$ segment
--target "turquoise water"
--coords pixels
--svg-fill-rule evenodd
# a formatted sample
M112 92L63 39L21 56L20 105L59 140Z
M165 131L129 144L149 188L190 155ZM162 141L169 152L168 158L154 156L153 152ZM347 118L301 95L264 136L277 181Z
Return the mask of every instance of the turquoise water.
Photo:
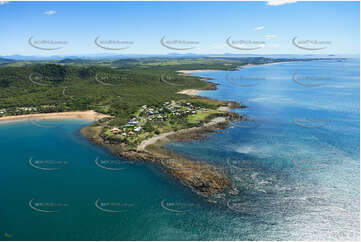
M1 168L0 185L0 234L3 240L304 240L328 239L332 240L359 239L360 137L359 60L351 59L343 62L333 61L303 62L251 67L232 72L224 71L197 73L198 76L213 78L218 85L217 91L203 91L201 95L217 99L238 101L247 105L248 109L235 109L236 112L248 115L255 122L234 122L229 129L208 135L208 140L168 144L169 148L190 157L214 164L228 173L239 193L235 195L222 194L210 199L199 197L163 172L160 167L154 164L129 162L110 155L103 149L93 145L80 136L79 131L88 121L75 120L61 121L14 122L0 125Z

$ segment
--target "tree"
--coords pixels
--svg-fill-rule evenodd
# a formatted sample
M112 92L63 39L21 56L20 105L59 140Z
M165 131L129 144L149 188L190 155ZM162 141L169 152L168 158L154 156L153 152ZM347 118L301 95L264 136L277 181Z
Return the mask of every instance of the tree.
M147 132L152 132L154 129L150 122L148 120L145 125L144 124L143 129Z

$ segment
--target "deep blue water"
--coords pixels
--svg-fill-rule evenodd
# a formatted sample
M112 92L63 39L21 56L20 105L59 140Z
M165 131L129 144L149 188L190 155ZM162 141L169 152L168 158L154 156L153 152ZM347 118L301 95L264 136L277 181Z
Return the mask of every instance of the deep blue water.
M0 237L5 240L276 240L359 239L360 157L360 99L359 60L350 59L346 61L313 61L249 67L234 72L224 71L197 73L198 76L213 78L218 85L217 91L203 91L201 95L217 99L237 101L247 105L247 109L236 109L232 111L247 115L253 122L234 122L230 128L208 135L208 140L170 143L168 147L189 157L211 163L223 169L229 175L238 191L237 195L222 194L212 199L201 198L166 174L155 164L129 162L115 157L81 137L79 131L88 121L75 120L59 121L15 122L0 125L1 174L0 179Z

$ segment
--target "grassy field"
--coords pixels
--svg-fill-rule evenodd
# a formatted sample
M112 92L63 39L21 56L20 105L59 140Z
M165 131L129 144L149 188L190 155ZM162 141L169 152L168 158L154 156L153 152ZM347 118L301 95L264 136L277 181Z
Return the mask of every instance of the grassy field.
M222 114L222 112L218 111L210 111L206 112L200 112L196 114L189 115L187 118L188 118L188 123L194 124L198 124L202 122L202 121L206 121L208 116L216 114Z
M199 98L193 102L190 99L187 103L184 99L178 101L172 100L163 103L157 106L143 106L133 114L131 119L126 123L128 124L120 126L110 125L106 125L103 131L103 138L117 142L125 143L130 147L135 148L144 140L155 135L167 132L180 130L186 128L203 126L202 125L206 122L215 117L219 116L223 116L227 114L226 112L218 111L217 108L221 105L225 105L225 102L220 101L215 103L212 100Z

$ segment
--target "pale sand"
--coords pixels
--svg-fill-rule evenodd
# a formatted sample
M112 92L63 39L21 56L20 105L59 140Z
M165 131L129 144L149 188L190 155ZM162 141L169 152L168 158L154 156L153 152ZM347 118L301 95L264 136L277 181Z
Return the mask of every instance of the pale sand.
M100 119L106 117L111 117L108 115L100 114L92 110L91 110L86 111L65 112L53 113L46 113L34 114L22 115L10 116L0 117L0 122L9 122L22 120L31 119L49 119L53 120L64 119L80 119L93 120Z
M147 146L155 143L158 141L166 139L167 136L175 134L179 134L197 130L207 127L215 125L219 123L222 123L226 121L226 118L222 117L218 117L211 120L211 121L207 123L202 127L195 127L186 129L182 129L178 131L173 131L165 133L160 134L147 139L142 141L138 146L137 149L139 151L144 151L146 147Z
M203 72L207 72L216 71L218 70L178 70L180 71L176 71L185 75L188 75L192 73Z
M177 92L179 94L183 94L192 96L196 96L201 90L195 89L187 89Z
M288 63L297 62L295 61L287 61L283 62L275 62L271 63L259 64L255 65L257 64L249 64L242 66L240 66L240 70L241 69L245 67L258 66L274 65L277 64Z

